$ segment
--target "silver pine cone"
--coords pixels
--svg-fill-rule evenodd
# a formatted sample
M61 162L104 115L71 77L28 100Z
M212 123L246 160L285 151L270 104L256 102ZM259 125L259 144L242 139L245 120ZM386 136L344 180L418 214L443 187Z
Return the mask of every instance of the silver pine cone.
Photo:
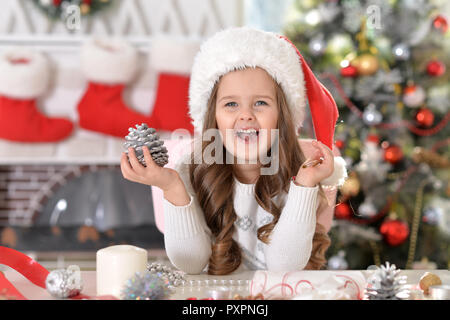
M400 276L399 274L401 270L396 268L394 264L390 265L387 261L385 266L377 267L372 276L368 280L369 285L366 289L366 295L369 300L402 300L408 297L408 291L404 287L406 280L406 276Z
M147 146L153 159L155 163L162 167L168 163L168 152L167 147L163 146L164 142L159 136L154 128L149 128L147 124L143 123L140 125L136 125L136 128L130 127L128 135L125 138L126 142L123 144L124 150L128 155L128 148L130 147L134 148L137 158L145 167L146 165L142 149L143 146Z

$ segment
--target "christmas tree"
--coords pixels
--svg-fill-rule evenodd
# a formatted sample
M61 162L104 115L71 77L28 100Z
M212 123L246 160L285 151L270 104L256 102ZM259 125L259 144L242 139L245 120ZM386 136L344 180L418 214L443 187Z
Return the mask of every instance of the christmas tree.
M330 269L362 269L388 261L402 268L436 268L445 269L450 268L450 179L449 121L450 115L450 73L446 68L450 62L450 33L448 29L448 17L450 6L447 1L403 0L295 0L288 11L283 33L293 41L322 82L330 91L338 103L340 115L335 134L335 143L347 163L349 178L339 190L333 227L330 232L332 244L327 253ZM308 135L308 124L304 125L301 135Z

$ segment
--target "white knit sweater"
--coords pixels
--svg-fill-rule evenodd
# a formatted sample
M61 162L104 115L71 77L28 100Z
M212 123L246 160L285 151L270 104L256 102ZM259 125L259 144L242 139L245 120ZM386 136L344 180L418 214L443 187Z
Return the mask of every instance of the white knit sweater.
M269 245L262 242L257 238L257 229L271 221L273 216L259 206L254 196L254 184L242 184L235 178L234 207L237 217L233 239L239 244L242 255L242 264L236 271L261 269L275 271L283 271L300 270L304 268L309 260L312 248L312 241L315 230L316 219L318 186L312 188L297 186L291 181L288 195L284 193L274 198L274 201L282 207L282 213L278 222L272 232ZM188 176L188 165L181 165L177 169L191 198L190 204L183 206L175 206L164 198L164 234L166 253L174 266L189 274L199 274L206 268L211 254L211 244L214 239L206 223L202 209L199 204L191 185Z

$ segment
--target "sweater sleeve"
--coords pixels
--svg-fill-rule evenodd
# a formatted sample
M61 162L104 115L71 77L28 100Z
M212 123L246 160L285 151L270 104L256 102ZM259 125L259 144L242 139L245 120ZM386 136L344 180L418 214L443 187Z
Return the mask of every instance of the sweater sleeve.
M179 269L189 274L197 274L201 273L208 263L211 253L211 232L206 223L203 212L194 194L193 195L191 186L185 171L182 167L178 171L190 196L190 203L184 206L176 206L163 198L164 222L164 237L166 253L171 263Z
M307 187L297 186L291 181L290 187L285 205L278 221L272 232L270 242L265 248L265 253L267 268L271 271L290 271L303 269L307 264L311 254L313 237L315 232L318 190L319 186L311 187Z

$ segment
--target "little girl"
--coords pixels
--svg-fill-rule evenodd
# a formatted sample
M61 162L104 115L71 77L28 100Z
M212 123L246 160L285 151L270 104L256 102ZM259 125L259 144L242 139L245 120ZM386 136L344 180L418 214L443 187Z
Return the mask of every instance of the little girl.
M128 157L123 153L121 161L121 169L124 177L129 180L162 188L164 195L165 246L167 254L173 265L189 274L198 274L206 268L209 274L223 275L242 270L266 269L276 271L285 271L322 268L325 263L325 252L330 242L325 229L316 219L317 213L327 206L322 185L334 186L342 184L346 176L345 160L332 154L334 127L338 116L336 104L330 94L317 80L295 47L285 38L275 34L245 27L222 30L204 43L195 59L191 75L189 94L189 108L196 133L204 133L211 128L218 130L223 161L213 163L195 160L193 154L173 169L160 167L153 162L148 149L144 148L146 167L140 164L131 148ZM306 99L309 103L317 140L312 142L315 151L306 160L296 133L303 120ZM258 158L267 151L272 161L277 161L277 170L271 174L262 174L262 169L271 165L262 163ZM201 145L202 155L209 143L202 141ZM230 158L236 160L231 163L225 160ZM278 140L278 149L273 147Z

